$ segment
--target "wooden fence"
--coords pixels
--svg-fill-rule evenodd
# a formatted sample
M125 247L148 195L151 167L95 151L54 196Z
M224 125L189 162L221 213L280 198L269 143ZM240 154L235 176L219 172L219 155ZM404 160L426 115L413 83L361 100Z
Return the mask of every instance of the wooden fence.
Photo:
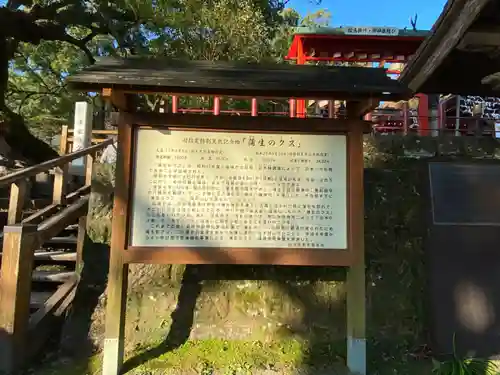
M92 130L91 144L100 144L109 140L109 136L116 135L118 134L117 130ZM65 139L68 146L68 151L71 151L74 139L73 135L75 130L67 128L69 127L63 125L61 135L61 145Z
M86 223L91 186L92 168L96 153L112 143L111 139L99 141L93 146L67 154L70 139L66 127L66 137L60 141L60 157L43 163L25 168L0 178L0 187L10 186L10 193L7 224L0 235L3 249L1 262L0 275L0 371L8 373L15 371L40 350L51 332L51 321L64 313L72 301L75 294L82 257L83 243L85 237ZM30 315L30 300L35 253L44 243L60 233L71 224L78 222L78 234L76 250L76 275L66 282L34 313ZM53 174L53 190L52 203L23 218L23 211L28 196L27 191L30 179L41 173ZM85 161L84 185L69 193L69 163L83 157Z

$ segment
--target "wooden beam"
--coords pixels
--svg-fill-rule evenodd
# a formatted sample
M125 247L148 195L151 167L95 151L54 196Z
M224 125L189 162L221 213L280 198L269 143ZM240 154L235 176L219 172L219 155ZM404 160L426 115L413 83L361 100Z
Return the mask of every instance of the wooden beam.
M349 101L346 106L351 109L348 111L355 116L355 119L362 117L376 108L377 108L381 100L377 98L369 98L371 99L366 99L359 101ZM361 130L366 133L366 129Z
M39 173L48 171L50 169L61 166L78 158L98 151L113 143L113 139L109 139L104 142L69 154L35 165L25 168L13 173L0 177L0 187L17 181L22 178L26 178L34 176Z
M456 46L490 0L455 0L443 13L433 34L419 49L416 54L415 58L404 70L400 78L402 82L407 84L414 92L418 91L437 69L442 64L444 60Z
M17 223L21 220L22 216L22 212L25 205L25 201L27 193L28 185L28 181L25 179L21 179L11 184L10 196L8 214L8 225L12 225Z
M46 219L52 215L60 211L64 208L62 205L56 204L52 204L37 210L36 212L22 220L22 224L37 224ZM71 193L66 196L65 199L66 204L71 204L81 197L90 193L91 187L90 185L86 185Z
M31 316L28 329L28 337L30 344L27 353L28 360L37 355L46 343L53 331L56 322L69 307L75 296L77 282L77 278L73 277L60 286L57 290L44 304L40 309Z
M110 375L120 375L124 357L125 322L128 282L128 264L125 264L123 257L127 243L127 237L126 230L128 217L127 213L128 189L130 178L130 166L132 162L132 128L127 121L127 116L121 114L119 121L118 146L116 168L116 178L113 211L112 230L108 279L104 346L103 361L103 374Z
M104 100L108 100L118 109L122 111L129 111L131 110L129 101L127 97L127 94L123 91L118 90L109 88L102 88L102 96Z
M137 113L126 114L128 123L133 124L147 126L169 126L169 128L181 127L206 129L235 130L263 130L274 131L278 130L287 131L295 131L305 133L313 131L329 133L334 132L344 133L349 131L351 127L354 123L359 123L364 133L369 133L371 130L371 123L358 119L349 119L305 118L296 118L264 116L253 117L249 116L239 116L235 122L235 117L224 115L217 116L192 114Z
M374 95L379 95L384 92L384 101L390 101L403 100L409 90L405 87L399 87L381 86L369 88L365 91L360 90L352 91L346 89L342 91L326 90L306 91L300 87L293 90L275 89L271 89L267 90L258 88L242 91L241 89L222 89L217 87L195 88L176 87L151 86L135 84L121 86L119 90L125 94L136 95L140 94L149 95L167 94L180 97L185 96L223 96L230 97L234 99L247 99L256 98L260 100L285 99L304 97L307 99L312 98L323 99L327 100L333 97L343 100L352 100L358 98L368 98ZM73 88L78 91L94 92L100 90L99 84L85 83L73 85Z
M466 33L462 40L458 43L457 49L465 51L472 50L476 50L479 48L488 48L488 52L492 47L496 47L500 46L500 33L498 30L494 32L492 31L481 31L483 32L475 31L470 31Z
M88 209L89 197L88 195L81 198L67 207L64 208L53 216L42 222L38 226L38 233L42 243L52 238L69 225L73 223L83 215L86 215Z

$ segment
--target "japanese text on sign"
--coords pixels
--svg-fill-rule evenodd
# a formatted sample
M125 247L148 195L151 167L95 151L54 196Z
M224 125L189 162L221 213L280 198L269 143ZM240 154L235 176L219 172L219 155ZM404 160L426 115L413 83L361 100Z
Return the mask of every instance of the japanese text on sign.
M137 135L130 240L132 246L253 248L314 248L347 249L347 206L346 137L339 135L268 134L177 131L164 131L152 129L140 129Z
M390 27L349 27L345 28L345 35L365 35L386 36L395 36L399 35L399 29Z

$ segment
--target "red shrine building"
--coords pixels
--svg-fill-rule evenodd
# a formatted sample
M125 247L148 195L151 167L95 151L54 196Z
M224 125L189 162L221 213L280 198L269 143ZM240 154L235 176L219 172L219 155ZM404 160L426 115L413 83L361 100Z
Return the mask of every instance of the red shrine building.
M328 64L351 65L386 68L389 76L397 79L401 71L420 45L431 32L426 31L412 30L389 27L347 27L329 28L324 27L316 28L301 27L297 28L287 55L285 59L296 61L297 64L324 63ZM380 131L396 129L406 132L417 128L421 134L428 134L430 129L429 118L429 105L427 95L418 93L412 109L408 102L400 103L381 103L380 107L367 117L375 122L374 128ZM308 115L311 110L310 103L300 99L290 101L290 115L300 117ZM332 101L320 104L332 118L342 109L342 104ZM316 112L319 103L314 103Z
M401 72L431 31L401 29L390 27L352 27L346 26L337 28L321 27L317 28L301 27L297 28L285 59L301 64L311 64L358 65L368 67L384 67L391 78L398 79ZM372 120L374 124L374 131L385 133L416 132L421 135L436 135L442 132L451 132L457 135L465 135L477 131L479 125L487 120L500 121L500 98L452 95L437 95L429 96L424 93L417 93L414 98L407 102L389 103L380 103L379 107L367 116L367 120ZM290 116L299 117L318 115L334 117L342 112L343 104L335 101L307 102L302 99L290 100ZM491 126L483 132L494 131Z
M321 27L297 27L285 59L295 64L322 64L363 66L369 68L385 68L391 78L398 79L400 74L427 37L431 35L430 31L384 27L355 27L346 26L337 28ZM416 133L420 135L437 135L443 132L447 132L459 135L477 134L477 129L481 128L483 133L493 132L492 122L500 123L500 98L448 95L443 91L444 95L417 93L410 101L392 102L381 102L375 110L367 115L365 119L373 121L373 131L380 133ZM326 101L299 99L291 99L287 108L286 103L275 103L259 114L258 98L250 98L251 111L245 108L237 109L224 109L220 97L213 97L211 108L185 108L180 106L179 99L175 94L171 99L171 110L167 104L161 111L176 113L184 113L188 112L220 114L257 116L264 113L268 115L299 117L313 116L334 117L342 115L344 107L343 102L334 100Z

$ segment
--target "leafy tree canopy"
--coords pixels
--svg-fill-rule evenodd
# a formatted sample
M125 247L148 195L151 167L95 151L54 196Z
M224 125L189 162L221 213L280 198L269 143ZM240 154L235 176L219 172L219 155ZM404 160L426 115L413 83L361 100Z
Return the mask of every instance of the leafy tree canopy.
M293 27L298 25L323 22L330 17L325 12L307 16L303 21L294 10L286 8L286 0L117 0L113 1L93 0L9 0L0 10L0 105L2 129L7 142L23 156L36 162L56 156L55 152L40 139L59 133L61 125L71 123L74 101L79 100L93 100L100 106L98 97L92 97L69 91L65 84L65 77L94 62L96 57L110 55L149 55L168 56L192 59L224 60L277 61L284 55L289 45ZM145 105L156 107L162 97L144 97ZM184 105L208 105L207 100L191 98Z

